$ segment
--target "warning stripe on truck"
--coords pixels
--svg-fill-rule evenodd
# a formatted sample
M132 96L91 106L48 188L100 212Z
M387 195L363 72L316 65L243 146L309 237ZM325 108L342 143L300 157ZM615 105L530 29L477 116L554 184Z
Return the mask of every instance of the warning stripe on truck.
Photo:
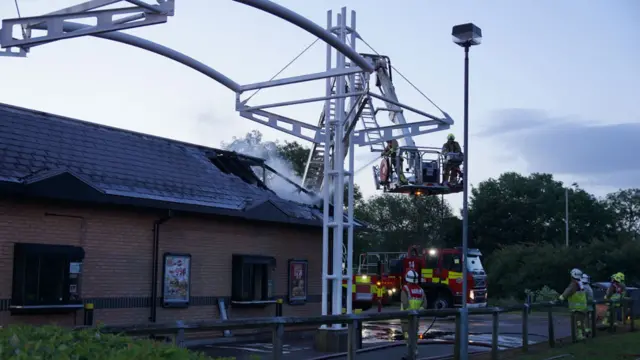
M446 284L448 285L452 285L458 281L455 280L462 279L462 272L457 272L449 271L447 278L442 278L433 275L433 269L421 269L421 276L425 282L440 283Z

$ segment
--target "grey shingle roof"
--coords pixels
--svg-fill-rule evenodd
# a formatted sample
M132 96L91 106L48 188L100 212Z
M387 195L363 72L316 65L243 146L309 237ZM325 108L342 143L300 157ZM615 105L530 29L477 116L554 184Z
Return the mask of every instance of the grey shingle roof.
M71 174L103 194L182 204L196 205L242 212L274 206L292 219L319 220L321 215L317 208L284 200L272 192L246 182L237 176L220 171L207 157L214 149L114 128L46 113L0 104L0 181L27 184L35 183L65 173Z

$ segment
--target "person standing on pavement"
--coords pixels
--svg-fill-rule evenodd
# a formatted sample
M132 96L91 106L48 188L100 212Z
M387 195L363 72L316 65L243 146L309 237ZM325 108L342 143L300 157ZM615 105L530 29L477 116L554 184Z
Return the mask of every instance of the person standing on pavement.
M586 296L587 301L587 305L586 320L590 319L590 316L596 316L592 313L595 311L595 306L593 303L594 299L594 295L593 290L590 285L590 278L588 274L583 273L581 280ZM590 325L585 327L585 336L590 337L592 333L592 329Z
M419 310L427 307L427 303L426 296L423 290L419 284L419 278L418 274L415 270L411 269L407 271L405 278L406 284L402 287L401 298L401 310ZM407 345L407 349L409 349L410 340L409 333L409 323L408 319L403 319L401 322L403 334ZM418 351L416 346L416 356ZM402 358L406 359L407 357Z
M587 311L587 299L582 282L582 271L576 268L575 268L570 271L571 280L569 285L559 297L560 301L568 300L569 310L576 315L572 317L575 321L572 325L576 330L576 338L579 342L585 339L585 314Z

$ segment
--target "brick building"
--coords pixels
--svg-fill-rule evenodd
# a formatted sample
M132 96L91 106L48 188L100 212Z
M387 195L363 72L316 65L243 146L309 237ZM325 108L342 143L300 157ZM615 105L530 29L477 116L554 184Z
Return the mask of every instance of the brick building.
M263 181L251 171L250 165L259 166L259 161L223 151L104 126L31 110L0 104L0 325L19 322L37 323L82 324L84 303L95 303L95 319L106 324L162 323L180 319L188 321L219 318L217 305L220 299L231 305L229 318L272 315L274 306L254 303L279 297L285 298L285 315L316 315L320 313L322 235L320 209L282 199L264 185ZM303 260L296 264L309 278L297 291L298 305L288 305L290 259Z

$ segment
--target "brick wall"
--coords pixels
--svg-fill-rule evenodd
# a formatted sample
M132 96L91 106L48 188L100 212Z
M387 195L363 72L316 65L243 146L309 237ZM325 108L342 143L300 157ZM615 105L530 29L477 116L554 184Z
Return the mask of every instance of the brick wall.
M131 210L61 206L56 204L0 200L0 300L4 304L0 312L0 325L19 322L28 323L56 323L70 325L82 323L82 310L75 314L50 316L34 315L11 316L6 307L11 296L13 256L13 243L26 242L82 246L85 251L81 293L84 299L95 299L95 320L108 324L148 323L152 253L153 223L159 216L146 212L135 212ZM200 304L184 309L163 309L158 302L157 322L162 323L180 319L188 321L219 318L214 297L229 297L231 289L231 254L236 253L275 256L277 263L275 283L276 295L285 296L287 292L287 259L292 258L308 259L309 263L309 303L302 306L284 307L284 315L320 315L319 297L321 290L321 229L300 229L283 226L234 221L230 219L187 217L178 215L160 226L160 257L158 291L161 297L162 285L162 256L164 252L191 253L191 298L206 297ZM274 313L273 305L263 309L229 309L229 317L269 316Z

